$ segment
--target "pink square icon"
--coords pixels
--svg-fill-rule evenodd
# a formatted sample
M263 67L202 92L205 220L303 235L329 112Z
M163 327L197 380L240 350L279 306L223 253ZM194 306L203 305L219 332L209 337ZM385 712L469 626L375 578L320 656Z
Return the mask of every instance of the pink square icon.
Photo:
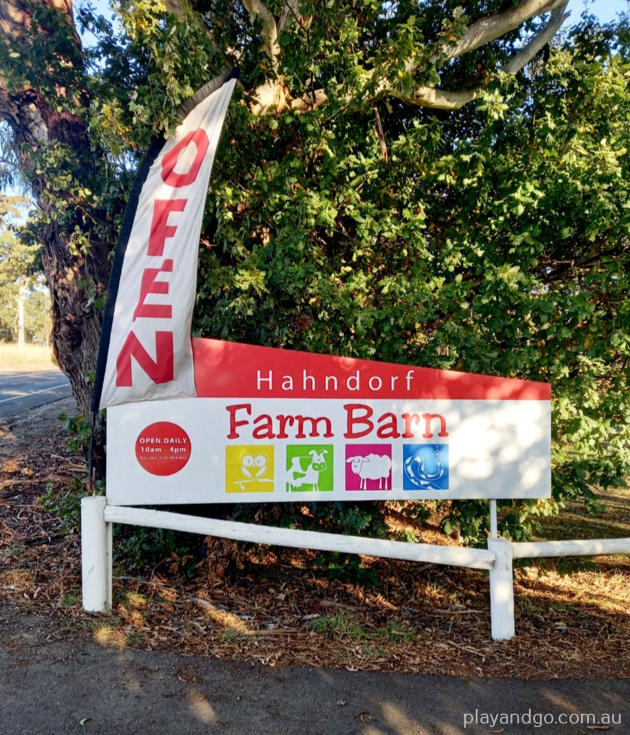
M372 490L392 490L392 450L391 445L373 444L353 444L346 446L346 467L345 474L347 491Z

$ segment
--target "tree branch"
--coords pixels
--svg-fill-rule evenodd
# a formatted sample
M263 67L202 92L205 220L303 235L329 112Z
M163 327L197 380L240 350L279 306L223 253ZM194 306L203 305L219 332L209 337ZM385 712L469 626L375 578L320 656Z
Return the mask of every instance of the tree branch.
M516 74L548 43L569 15L566 11L567 0L524 0L516 7L476 21L468 28L459 42L452 46L442 46L441 51L448 58L454 58L498 38L533 17L551 11L549 22L526 46L516 53L502 68L505 73ZM448 111L457 110L480 96L484 89L483 85L465 90L446 90L424 85L417 87L411 94L403 92L384 80L377 85L374 95L366 101L372 102L385 96L390 96L412 104ZM288 108L299 113L305 113L319 108L329 99L324 89L318 89L295 98L289 98L281 80L274 80L261 85L255 92L257 102L254 108L255 115L273 107L279 111ZM272 15L260 0L244 0L245 5L251 14L263 21L263 36L265 53L272 62L273 72L277 75L279 54L278 27ZM292 12L294 8L293 0L288 0L285 8ZM415 71L415 64L410 62L407 66L408 73Z
M178 19L183 20L191 10L191 6L189 0L166 0L165 5L167 12L175 15Z
M278 69L278 59L280 52L280 47L278 41L278 30L275 18L261 0L243 0L243 4L250 14L262 22L262 29L261 34L265 53L271 62L273 72L276 76Z
M484 91L484 86L462 90L442 90L431 87L423 86L417 88L412 96L397 94L393 88L388 91L390 95L411 103L436 109L449 110L456 110L478 97ZM534 58L537 53L550 41L562 24L570 14L564 12L568 4L567 0L562 0L562 4L553 10L548 24L522 49L506 64L500 69L506 73L515 74Z
M515 74L534 58L539 51L549 42L566 19L570 16L570 12L565 13L568 2L564 1L563 4L553 10L550 17L549 23L519 52L503 67L503 71L508 73Z
M278 34L281 34L289 18L291 17L304 29L306 24L299 12L298 0L286 0L283 7L277 26L277 30Z
M292 110L299 113L306 113L317 109L327 102L328 98L326 93L322 88L305 94L300 97L293 98L290 102L289 105Z
M447 58L454 58L473 50L500 37L517 28L528 20L543 13L554 10L566 4L565 0L523 0L517 6L490 16L481 18L468 27L460 40L453 45L443 45L440 50L444 53Z
M382 157L387 164L389 157L388 150L385 136L381 121L380 114L378 110L378 106L374 103L373 109L374 109L376 125L377 137L378 139Z
M395 89L385 89L383 95L397 98L410 103L434 109L447 110L445 111L457 110L476 98L483 92L481 87L462 90L441 90L437 88L426 86L420 86L414 90L413 94L409 95L399 92Z

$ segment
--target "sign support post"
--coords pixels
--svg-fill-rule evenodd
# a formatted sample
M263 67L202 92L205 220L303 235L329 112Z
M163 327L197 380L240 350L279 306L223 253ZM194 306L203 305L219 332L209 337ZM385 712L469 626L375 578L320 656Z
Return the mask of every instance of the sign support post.
M488 540L488 548L495 556L495 565L489 569L490 585L491 631L493 640L509 640L513 638L515 633L514 614L513 570L512 565L512 543L508 539L491 537Z
M489 503L490 511L490 532L491 538L497 538L498 536L497 508L497 503L496 499L490 499Z
M112 605L112 524L105 521L106 498L101 496L89 496L81 499L81 539L82 561L82 601L84 610L91 612L107 613L111 611Z
M489 569L490 585L491 623L492 639L497 640L510 640L515 635L512 548L512 544L508 539L498 538L497 500L493 498L489 499L490 522L490 536L488 540L488 550L495 554L495 564Z

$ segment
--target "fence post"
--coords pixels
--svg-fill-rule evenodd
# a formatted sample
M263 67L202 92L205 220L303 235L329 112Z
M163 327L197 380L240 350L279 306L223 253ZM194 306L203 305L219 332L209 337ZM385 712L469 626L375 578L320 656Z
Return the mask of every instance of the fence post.
M509 540L501 538L488 538L488 549L494 553L496 558L494 566L489 571L490 580L491 632L493 640L510 640L515 634L514 617L514 605L512 555L512 545Z
M82 567L82 600L84 611L106 613L111 611L112 603L112 523L105 523L104 514L106 503L105 497L99 496L82 497L81 504L81 545Z

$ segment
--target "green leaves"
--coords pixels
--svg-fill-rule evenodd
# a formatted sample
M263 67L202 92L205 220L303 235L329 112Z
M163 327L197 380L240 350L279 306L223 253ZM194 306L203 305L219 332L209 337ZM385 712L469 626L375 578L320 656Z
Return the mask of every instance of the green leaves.
M613 57L608 65L594 64L562 49L532 78L527 97L510 83L507 93L463 120L452 116L439 122L414 109L394 107L382 116L392 162L386 166L380 155L369 110L328 118L325 109L303 118L277 117L273 125L254 120L235 137L256 142L232 149L230 183L215 173L214 188L220 220L213 237L215 259L202 261L201 281L216 284L213 298L199 301L196 313L200 332L249 341L551 381L554 395L554 497L591 497L593 488L620 482L628 469L627 399L622 387L627 376L628 334L627 284L628 140L629 101L620 94L619 77L628 74ZM534 530L530 516L557 511L558 505L525 504L506 518L505 531L522 538ZM460 506L447 522L461 527L469 540L484 534L486 509L476 504ZM612 96L616 102L604 112L600 100ZM251 286L263 271L265 290ZM415 34L410 20L401 36ZM246 306L238 292L251 294Z
M203 231L194 330L202 335L339 354L551 381L554 395L554 495L591 499L592 489L620 483L630 468L627 385L629 360L628 249L630 218L630 107L627 27L599 29L587 23L516 77L495 72L525 39L518 31L450 61L447 52L482 11L480 5L451 2L299 2L299 14L288 13L280 34L277 70L261 49L260 26L240 4L203 0L181 18L166 14L162 3L121 1L117 6L120 23L111 26L85 12L82 17L100 36L85 65L60 64L68 38L63 31L51 46L34 45L32 60L21 43L0 54L0 64L9 68L8 83L17 87L41 73L43 90L53 105L78 109L82 100L54 89L52 78L86 91L90 101L90 151L72 151L68 146L44 145L32 159L32 179L45 193L40 227L58 227L79 257L112 245L136 164L154 136L172 130L181 101L228 65L239 65L241 77L215 161ZM411 92L415 84L436 84L448 89L466 89L491 80L479 102L452 113L428 111L385 96L383 79ZM250 111L256 88L272 77L293 101L325 90L327 103L302 115L288 108L256 117ZM484 536L485 505L462 505L447 522L471 538ZM527 502L507 514L505 530L522 536L533 531L531 517L542 509ZM376 94L384 135L377 133L373 104ZM483 3L484 14L502 9L505 3ZM281 5L270 3L271 12L280 18Z

